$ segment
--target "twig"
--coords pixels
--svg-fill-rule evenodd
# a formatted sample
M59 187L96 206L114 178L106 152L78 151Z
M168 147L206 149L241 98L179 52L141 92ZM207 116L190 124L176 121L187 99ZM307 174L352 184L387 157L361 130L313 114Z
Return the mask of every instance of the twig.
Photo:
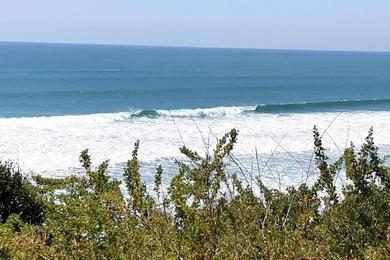
M277 145L271 153L266 162L265 165L259 174L260 177L264 171L264 170L267 166L270 160L274 154L277 150L279 146L279 145L284 139L287 135L287 133L279 140L281 141L277 142Z
M331 135L328 133L325 134L330 138L332 142L335 146L338 151L340 156L342 155L340 148L338 146Z
M183 146L186 146L184 140L178 127L173 116L171 112L171 110L168 110L175 126L181 140L183 144Z
M327 131L332 125L335 121L343 112L341 112L337 114L329 124L325 130L320 137L321 140L322 138ZM312 155L310 159L305 182L307 184L309 176L312 163L314 156L314 152L313 150Z
M344 152L345 150L346 149L349 138L350 128L350 126L348 126L347 134L345 143L344 148ZM336 184L339 177L340 172L340 168L337 172L336 177L335 175L334 185ZM345 182L341 179L340 179L342 183L343 185L344 183Z
M279 147L289 155L301 168L302 170L301 180L300 182L302 181L303 177L303 173L305 172L305 168L303 166L296 157L294 157L292 153L285 148L285 147L281 145L281 143L278 144L276 140L271 136L271 137L275 143L277 143Z
M194 124L198 131L200 135L202 141L205 146L206 151L207 155L209 151L208 149L209 147L208 145L205 141L201 130L191 115L190 118Z

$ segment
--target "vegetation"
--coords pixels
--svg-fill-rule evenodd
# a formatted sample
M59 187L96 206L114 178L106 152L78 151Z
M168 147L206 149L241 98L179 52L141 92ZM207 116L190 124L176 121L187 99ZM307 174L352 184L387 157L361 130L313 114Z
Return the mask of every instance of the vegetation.
M314 127L314 155L320 178L312 185L303 184L283 191L267 188L258 176L249 176L256 186L251 186L240 175L240 171L230 174L226 167L239 133L234 129L220 139L212 152L203 156L185 147L180 150L189 160L178 162L179 172L172 179L167 189L162 188L163 169L159 166L156 171L153 191L148 191L141 178L138 157L139 141L135 143L133 153L124 170L123 178L127 191L125 196L121 191L119 181L110 179L107 172L108 161L103 162L95 170L87 150L81 153L80 161L86 173L81 176L72 176L61 179L53 179L36 176L29 180L23 179L18 170L8 163L0 163L0 209L2 221L0 225L0 259L46 259L50 258L67 259L174 259L303 258L381 258L390 257L390 170L379 155L373 140L373 132L371 128L364 143L358 151L352 144L336 162L330 162L325 153L319 131ZM340 192L336 192L335 181L340 171L344 171L348 180Z

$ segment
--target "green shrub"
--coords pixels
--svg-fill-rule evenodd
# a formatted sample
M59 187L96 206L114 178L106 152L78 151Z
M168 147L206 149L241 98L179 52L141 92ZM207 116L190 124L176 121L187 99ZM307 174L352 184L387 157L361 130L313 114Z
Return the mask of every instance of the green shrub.
M0 220L4 223L8 218L12 214L19 214L22 220L31 224L40 224L43 219L43 208L31 195L28 190L31 185L26 179L26 178L22 176L18 170L16 170L12 164L7 162L5 163L0 162Z
M24 195L30 203L21 210L9 211L8 218L0 227L0 257L28 258L123 259L192 259L323 258L373 258L390 257L390 170L379 155L373 140L372 128L359 151L351 144L340 158L333 162L327 158L319 131L314 127L314 157L319 173L317 181L311 187L304 183L295 187L290 187L283 191L268 188L263 184L259 175L248 175L239 169L235 173L225 167L232 159L232 152L239 133L234 128L218 141L213 151L203 156L185 147L180 149L187 159L177 163L180 171L172 179L167 189L162 188L163 168L156 168L154 194L149 193L141 177L138 155L139 142L135 142L134 151L124 170L123 179L127 190L126 197L121 193L119 181L110 179L107 171L108 161L103 162L94 170L87 149L81 153L80 160L85 172L82 176L71 176L61 179L34 177L33 185L25 180L8 165L2 165L2 178L14 179L13 183L6 181L1 184L9 199L3 201L3 208L16 208L8 201L20 201L19 196ZM39 226L32 225L25 216L33 216L34 208L30 205L44 205L46 217L40 219ZM335 183L340 171L344 171L348 180L342 188L341 193L337 193ZM16 224L20 230L13 229Z

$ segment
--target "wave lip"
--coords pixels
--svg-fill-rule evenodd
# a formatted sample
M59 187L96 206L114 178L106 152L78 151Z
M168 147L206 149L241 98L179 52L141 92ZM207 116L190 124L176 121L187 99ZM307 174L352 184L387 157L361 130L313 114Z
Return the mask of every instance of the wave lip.
M265 113L263 114L304 113L327 112L356 111L360 110L375 111L390 111L390 99L369 99L365 100L341 100L333 101L311 102L292 103L270 104L266 104L258 105L254 107L248 106L216 107L210 108L183 109L173 110L141 110L131 114L125 119L150 118L169 117L182 118L195 117L199 118L212 117L222 117L247 114L253 113L258 114Z
M253 112L258 113L299 113L322 112L349 111L353 110L386 111L390 110L390 99L369 99L367 100L344 100L334 101L312 102L293 103L275 104L271 104L257 105Z
M168 110L142 110L137 112L130 115L130 118L144 118L171 117L220 117L237 115L241 114L246 111L251 109L252 110L255 108L251 107L242 107L237 106L233 107L225 107L203 108L190 109Z
M158 112L155 110L143 110L138 112L137 112L130 115L130 118L141 118L145 117L150 118L155 118L160 116Z

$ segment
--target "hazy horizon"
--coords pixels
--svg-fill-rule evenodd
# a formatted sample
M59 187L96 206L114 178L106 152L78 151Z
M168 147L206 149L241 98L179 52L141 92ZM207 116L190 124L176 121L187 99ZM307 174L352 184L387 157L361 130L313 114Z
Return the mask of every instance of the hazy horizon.
M38 44L61 45L81 45L104 46L119 46L138 47L175 48L183 48L206 49L230 49L235 50L233 49L244 50L253 50L276 51L301 51L306 52L304 51L312 52L310 51L317 52L343 52L366 53L390 53L390 50L360 50L338 49L315 49L293 48L260 48L252 47L254 48L248 47L230 47L208 46L192 46L186 45L188 46L178 45L155 45L141 44L143 45L135 44L108 43L76 42L53 42L31 41L0 41L0 44Z
M121 0L109 3L102 1L87 0L80 2L73 0L65 2L16 0L11 2L3 2L0 6L0 41L13 42L27 42L124 45L224 48L264 49L319 50L362 51L390 52L390 1L382 0L371 2L360 0L350 0L340 1L332 0L319 2L307 0L302 0L298 2L254 0L239 2L228 0L222 3L202 0L190 0L186 1L168 0L163 2L143 1L125 1Z

